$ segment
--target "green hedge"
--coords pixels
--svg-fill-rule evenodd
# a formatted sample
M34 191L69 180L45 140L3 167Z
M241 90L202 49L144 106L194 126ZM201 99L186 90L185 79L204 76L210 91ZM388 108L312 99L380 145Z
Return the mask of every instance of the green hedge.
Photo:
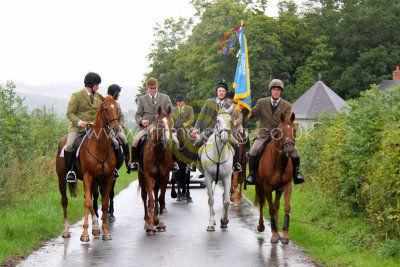
M386 239L391 233L400 238L400 121L400 88L394 88L386 92L379 91L375 85L371 90L364 92L360 98L348 101L349 107L347 111L332 116L326 113L317 118L322 124L313 129L308 135L308 139L302 139L297 141L301 154L303 163L302 167L307 175L308 181L317 185L321 190L322 196L326 192L340 201L344 202L355 211L364 213L377 224L378 232L383 233L380 238Z

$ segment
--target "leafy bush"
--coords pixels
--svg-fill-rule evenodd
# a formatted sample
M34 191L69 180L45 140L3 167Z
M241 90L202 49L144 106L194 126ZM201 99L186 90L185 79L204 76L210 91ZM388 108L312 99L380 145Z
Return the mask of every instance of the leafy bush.
M46 182L42 182L40 173L49 172L49 164L54 158L57 147L58 140L67 132L67 122L64 120L59 120L53 109L48 110L44 107L40 109L36 109L29 113L23 104L23 100L14 93L15 86L12 82L8 82L4 87L0 85L0 189L0 208L11 203L14 196L23 193L34 194L39 192L29 192L29 185L35 184L35 182L41 181L41 186L45 186Z
M301 151L303 167L309 177L310 182L315 183L321 190L321 195L328 193L349 206L355 211L360 211L369 216L381 231L380 238L386 238L388 233L400 236L400 117L400 88L395 88L387 92L379 91L375 85L371 90L364 92L360 98L349 101L349 108L347 112L338 113L333 116L324 113L318 120L323 124L313 129L310 134L311 138L299 140L298 145Z

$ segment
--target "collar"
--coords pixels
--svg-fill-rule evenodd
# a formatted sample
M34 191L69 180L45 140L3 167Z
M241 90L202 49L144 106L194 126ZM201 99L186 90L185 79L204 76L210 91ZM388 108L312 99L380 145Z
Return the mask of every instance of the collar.
M221 107L224 107L226 103L226 102L227 101L223 100L222 99L221 104L222 102ZM219 103L218 98L215 98L215 103L218 105L220 102Z
M156 99L158 94L158 93L157 92L154 96ZM151 100L153 96L150 95L150 94L148 94L150 98Z
M270 102L272 106L274 100L273 97L270 97ZM277 102L278 105L281 99L281 97L280 97L276 100Z
M85 88L84 89L89 97L91 97L89 96L93 93L90 92ZM95 91L94 94L96 94Z

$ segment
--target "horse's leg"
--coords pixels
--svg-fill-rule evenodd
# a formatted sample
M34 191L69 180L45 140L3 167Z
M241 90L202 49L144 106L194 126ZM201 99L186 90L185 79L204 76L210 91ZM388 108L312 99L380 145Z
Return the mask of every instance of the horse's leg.
M256 199L258 200L259 208L259 220L258 224L257 229L259 232L263 232L265 229L264 221L263 210L265 203L265 194L263 189L263 185L259 184L256 184L255 188L256 190Z
M83 242L88 242L89 240L88 227L88 215L91 207L93 211L93 209L91 196L92 196L91 192L92 178L88 173L84 173L83 177L84 195L85 217L84 221L83 228L84 229L81 235L80 240Z
M148 235L154 235L156 231L156 229L154 225L154 210L155 202L153 194L154 183L153 182L153 178L148 176L145 173L145 183L147 194L148 199L147 201L148 215L148 219L149 227L146 231Z
M239 206L242 202L242 188L244 179L241 179L237 182L239 182L239 186L238 201ZM243 171L239 174L242 175L245 177L245 172Z
M143 180L144 178L142 173L140 171L138 175L139 177L139 183L141 190L141 196L143 201L144 209L144 217L145 223L144 228L146 231L149 227L149 219L147 205L147 193L145 185Z
M193 201L190 195L190 172L189 167L190 166L186 165L185 170L185 174L184 178L185 176L186 193L186 199L187 203L189 203L193 202Z
M210 214L208 228L207 226L207 231L215 231L215 223L216 225L215 218L215 213L213 208L214 200L212 186L212 180L209 176L208 173L205 180L205 184L206 183L208 197L209 213Z
M171 196L173 199L177 198L177 193L175 189L176 177L176 172L172 173L171 181L172 187L171 192Z
M272 191L268 189L266 193L266 198L268 202L269 209L269 213L271 220L271 233L272 231L271 243L275 243L279 242L280 237L276 226L275 215L275 208L272 199Z
M111 240L111 236L108 230L108 214L110 195L111 189L113 185L114 181L114 178L113 171L110 176L105 178L106 182L104 189L104 194L102 202L102 227L103 233L102 240Z
M67 196L66 189L67 191L66 186L65 177L61 176L59 176L59 189L61 196L61 203L63 208L64 222L64 229L62 235L63 238L70 238L69 225L67 215L68 198Z
M166 231L166 227L164 223L163 222L163 214L164 210L163 207L165 207L165 195L167 184L168 179L168 175L167 175L161 180L164 181L161 185L159 199L160 210L159 215L159 221L157 225L157 230L160 232L164 232Z
M180 167L180 170L176 173L177 175L177 186L178 190L177 201L180 201L185 200L183 194L183 186L184 188L183 181L184 178L182 174L182 170Z
M160 186L158 182L157 182L154 184L153 193L155 201L154 206L154 225L158 225L159 219L159 215L160 213L159 208L160 210L159 201L159 186Z
M274 217L276 225L277 232L279 233L279 215L278 217L280 205L280 200L282 195L282 191L277 190L274 192L276 192L275 196L274 205L275 213Z
M96 215L98 218L98 202L99 192L98 187L99 187L96 183L96 185L93 190L93 208Z
M228 177L223 180L224 191L223 194L222 198L223 204L223 214L221 220L221 228L227 228L227 224L229 223L228 214L228 209L230 205L230 201L229 196L231 185L231 175L228 176Z
M238 183L239 175L240 173L235 172L234 174L233 172L233 180L232 184L233 190L233 205L234 207L238 207L239 205L238 192L237 192L238 187Z
M114 209L114 201L113 203L114 195L114 189L116 180L114 180L112 186L110 194L110 200L108 213L109 215L109 222L115 222Z
M283 231L284 231L281 242L284 244L288 244L289 242L289 237L288 233L289 229L289 216L291 207L290 206L290 198L292 189L292 185L293 184L289 183L284 187L284 196L285 204L284 211L285 213Z

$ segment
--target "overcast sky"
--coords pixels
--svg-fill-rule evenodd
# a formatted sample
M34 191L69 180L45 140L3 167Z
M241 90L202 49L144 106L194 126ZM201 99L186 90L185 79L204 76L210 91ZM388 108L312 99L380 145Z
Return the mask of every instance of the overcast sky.
M195 11L188 0L107 0L0 0L0 84L10 80L34 85L75 81L82 81L87 72L92 71L99 73L103 80L101 86L105 87L112 83L117 83L123 86L136 86L140 85L143 75L148 69L148 62L146 56L150 51L153 39L153 27L156 22L163 23L164 19L171 17L192 17ZM276 0L270 0L266 13L270 16L277 16Z

